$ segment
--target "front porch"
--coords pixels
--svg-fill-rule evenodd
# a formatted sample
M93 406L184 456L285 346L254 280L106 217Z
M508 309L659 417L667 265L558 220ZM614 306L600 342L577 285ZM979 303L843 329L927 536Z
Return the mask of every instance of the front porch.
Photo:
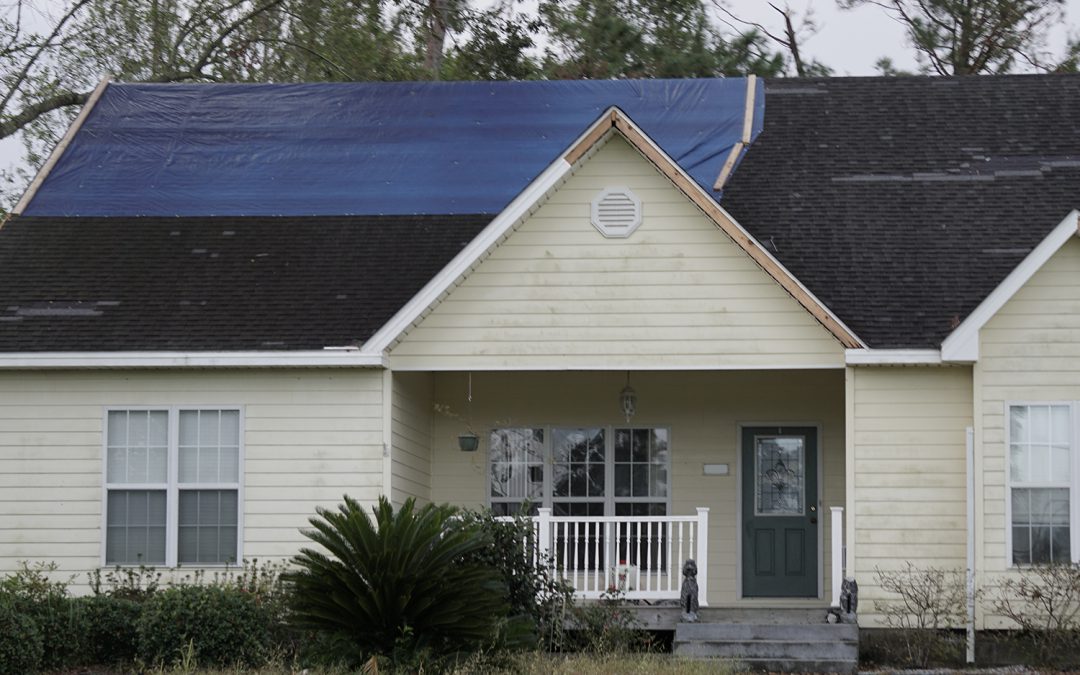
M680 602L685 561L693 559L699 569L709 570L709 507L697 507L695 515L646 516L554 516L551 508L541 507L531 519L535 535L535 553L539 560L549 561L558 577L574 588L576 598L584 600L618 596L630 602L645 601L644 614L647 622L662 630L677 623L680 607L661 607ZM843 524L843 507L830 507L829 559L843 561L844 557ZM831 565L829 606L838 606L844 565ZM700 607L709 608L709 574L696 575ZM760 615L753 614L753 620L760 622Z
M529 502L540 543L581 598L598 598L615 587L630 601L673 606L678 602L685 559L696 559L701 606L715 608L757 607L824 608L835 598L842 572L842 514L830 509L845 506L844 373L838 368L795 370L642 371L628 373L637 398L636 410L628 421L618 398L627 381L627 371L393 372L394 445L391 451L391 488L396 502L411 496L510 515ZM785 495L768 494L770 482L761 477L776 465L792 464L799 490ZM472 430L479 438L477 450L459 450L458 436Z

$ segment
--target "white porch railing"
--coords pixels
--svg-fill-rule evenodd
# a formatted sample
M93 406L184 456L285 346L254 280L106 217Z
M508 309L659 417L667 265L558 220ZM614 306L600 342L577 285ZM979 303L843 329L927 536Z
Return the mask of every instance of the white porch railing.
M676 516L552 516L550 508L541 508L532 519L536 531L537 552L543 560L550 560L558 576L573 585L577 598L597 598L612 591L621 591L626 599L680 599L683 563L689 558L695 559L699 572L697 577L700 606L707 606L708 576L708 508L698 507L696 515Z

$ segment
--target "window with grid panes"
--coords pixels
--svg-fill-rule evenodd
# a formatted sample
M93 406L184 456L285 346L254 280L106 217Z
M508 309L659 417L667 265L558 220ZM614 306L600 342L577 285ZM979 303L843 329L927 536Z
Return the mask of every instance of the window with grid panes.
M155 409L147 410L111 410L107 412L106 447L106 564L155 564L159 565L236 563L239 558L240 426L240 411L236 409Z
M1073 425L1071 404L1049 404L1045 405L1015 405L1009 407L1009 441L1010 531L1012 563L1017 564L1042 564L1071 561L1071 505Z

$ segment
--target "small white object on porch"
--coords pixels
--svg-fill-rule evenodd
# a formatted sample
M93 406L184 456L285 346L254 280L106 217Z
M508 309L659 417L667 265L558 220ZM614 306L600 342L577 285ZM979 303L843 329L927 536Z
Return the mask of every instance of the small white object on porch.
M597 599L607 593L618 592L629 600L679 600L683 563L691 557L697 562L700 606L707 606L708 578L708 507L697 507L695 515L641 516L554 516L549 508L540 508L532 520L535 528L538 553L542 559L551 561L558 576L573 585L576 598Z

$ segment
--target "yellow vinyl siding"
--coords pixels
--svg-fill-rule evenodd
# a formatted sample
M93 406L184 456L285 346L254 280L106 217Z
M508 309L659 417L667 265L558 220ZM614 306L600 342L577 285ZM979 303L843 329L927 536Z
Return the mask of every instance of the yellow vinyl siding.
M668 367L843 366L843 346L631 146L616 136L585 162L580 169L482 262L392 349L393 368L410 370L529 369ZM590 202L606 186L628 186L641 200L644 217L641 227L627 239L607 239L590 224Z
M981 524L977 553L981 584L992 584L1008 569L1010 556L1006 548L1007 450L1007 406L1011 403L1080 401L1080 242L1074 236L985 324L980 333L980 360L976 365L977 394L980 398L981 410L976 433L983 489L977 502ZM993 628L1006 625L1003 619L993 616L988 606L980 627ZM1073 448L1072 462L1078 461L1079 448Z
M739 425L777 424L818 425L821 431L819 458L822 463L821 520L823 526L824 598L830 597L829 506L843 506L845 491L844 452L844 383L842 371L684 372L634 372L631 383L638 395L638 411L629 426L670 428L670 514L692 515L698 506L710 507L709 602L715 606L738 604L800 604L791 600L738 600L738 538ZM473 373L473 405L465 405L466 375L461 373L436 373L433 399L471 422L481 438L478 452L460 452L456 437L463 425L456 419L436 413L432 438L432 501L475 507L488 504L488 431L494 427L628 426L619 412L618 395L626 380L623 372ZM704 463L728 463L731 473L726 476L704 476Z
M395 373L393 377L393 393L391 490L393 503L398 506L410 497L415 497L418 503L429 503L431 495L431 433L433 406L432 397L432 376L427 373Z
M855 576L860 586L860 625L879 626L881 618L874 602L884 596L876 580L876 570L896 571L909 561L918 568L933 567L963 572L966 564L966 428L972 424L972 397L971 370L966 367L917 368L859 367L848 370L848 377L853 380L851 414L852 441L848 461L852 463L854 512L847 515L854 541L849 542L849 574Z
M381 371L265 370L259 371L89 371L0 373L0 573L13 569L19 560L56 561L65 575L78 573L77 584L86 583L85 572L101 565L103 419L105 409L148 406L242 406L245 432L243 556L264 559L291 557L306 540L298 533L318 506L333 506L346 493L372 503L383 490Z

